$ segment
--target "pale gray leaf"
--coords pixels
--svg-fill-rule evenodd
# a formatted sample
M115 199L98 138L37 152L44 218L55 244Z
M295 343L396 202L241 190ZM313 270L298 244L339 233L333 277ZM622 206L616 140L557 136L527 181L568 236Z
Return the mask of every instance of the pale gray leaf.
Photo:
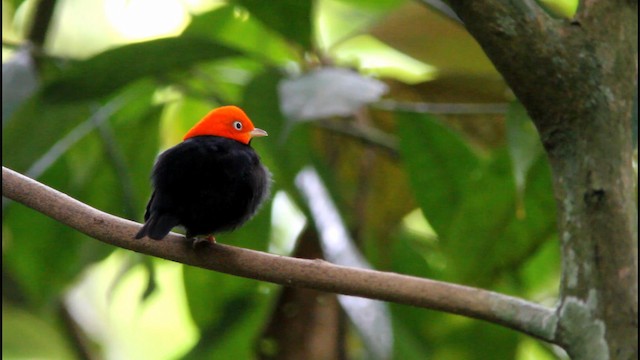
M15 52L10 59L2 64L2 122L4 127L5 122L17 107L35 92L39 84L39 79L29 46L24 46Z
M340 68L321 68L296 78L284 79L280 82L278 89L282 113L291 119L298 120L311 120L335 116L348 116L353 114L362 106L376 101L389 90L387 85L378 80L361 75L351 70Z
M296 185L305 199L318 232L324 256L330 262L338 265L370 269L370 265L355 245L328 191L319 175L313 167L306 167L297 174L295 181ZM393 348L393 334L390 313L387 304L381 301L359 297L343 295L339 295L338 300L364 341L369 352L369 359L389 359Z

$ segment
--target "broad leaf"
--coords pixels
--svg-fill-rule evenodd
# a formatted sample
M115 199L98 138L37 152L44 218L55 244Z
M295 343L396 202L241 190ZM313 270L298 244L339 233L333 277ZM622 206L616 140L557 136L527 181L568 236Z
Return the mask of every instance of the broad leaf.
M459 135L440 123L432 115L404 112L396 113L401 154L416 198L425 216L439 236L447 237L455 214L462 205L469 181L475 176L479 165L479 160Z
M3 165L22 173L26 171L56 143L71 131L83 122L87 121L92 115L92 107L88 103L78 104L52 104L43 100L42 96L36 95L22 104L19 109L14 112L4 128L2 136L2 150Z
M213 40L248 54L257 59L270 63L281 64L296 58L296 54L293 50L281 36L265 26L259 21L252 17L243 15L238 6L225 5L208 12L195 16L189 26L185 30L182 36L191 37L199 37Z
M256 17L267 26L283 35L286 38L300 45L306 50L312 49L312 20L311 22L312 9L314 1L308 0L280 0L267 2L260 0L236 0L241 4L248 9L251 14Z
M555 211L549 211L554 205L550 176L546 159L542 158L536 164L529 178L529 185L524 194L525 217L518 218L517 214L515 186L507 152L501 149L480 169L477 176L469 183L468 189L464 194L462 204L454 216L450 234L442 243L443 249L447 255L450 271L448 279L484 287L489 286L502 277L511 275L511 268L533 256L540 245L549 240L555 232Z
M191 37L177 37L175 38L166 38L127 45L106 51L86 60L74 64L61 74L59 78L46 85L44 89L45 98L54 101L74 101L101 97L107 95L125 85L146 76L158 76L170 71L183 70L199 62L237 55L236 51L203 38Z
M70 345L64 337L63 333L37 315L12 306L5 305L3 301L2 314L2 326L4 330L2 336L2 359L43 359L47 358L52 359L73 359L74 355Z
M114 116L109 124L113 138L104 138L96 130L74 144L46 169L39 180L46 184L94 207L113 214L134 219L141 215L146 200L143 196L149 189L148 174L157 150L157 108L150 106L151 95L148 91L146 97L140 93ZM40 306L57 297L61 292L85 267L109 254L114 248L88 238L79 232L18 204L10 204L5 211L6 226L4 230L6 236L5 259L7 268L26 294L32 304ZM144 136L126 136L130 134L143 134ZM61 119L51 119L54 124Z

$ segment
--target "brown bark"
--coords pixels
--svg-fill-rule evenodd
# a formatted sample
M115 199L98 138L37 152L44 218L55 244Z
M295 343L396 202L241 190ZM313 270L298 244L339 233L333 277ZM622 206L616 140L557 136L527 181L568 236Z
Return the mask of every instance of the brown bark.
M559 322L556 337L574 359L629 359L638 357L637 335L637 209L634 198L634 178L632 166L631 112L637 73L637 1L582 1L580 9L573 20L552 19L532 1L470 1L454 0L451 5L527 109L539 132L553 170L555 196L559 210L559 227L563 260Z

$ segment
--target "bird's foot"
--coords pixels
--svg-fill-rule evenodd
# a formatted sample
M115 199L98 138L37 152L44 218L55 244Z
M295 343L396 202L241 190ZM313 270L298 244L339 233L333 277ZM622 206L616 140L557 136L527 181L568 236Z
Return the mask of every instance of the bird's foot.
M197 237L193 238L193 242L192 244L194 249L199 247L208 246L216 243L216 238L212 235L210 235L205 238L199 237Z

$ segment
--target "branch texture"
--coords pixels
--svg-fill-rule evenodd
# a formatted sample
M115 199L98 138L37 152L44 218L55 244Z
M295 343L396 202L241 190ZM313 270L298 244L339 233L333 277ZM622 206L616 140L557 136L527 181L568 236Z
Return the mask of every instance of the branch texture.
M100 211L29 178L3 167L2 172L2 186L3 196L21 203L102 242L127 249L177 262L238 276L276 283L287 286L310 288L317 290L364 297L426 308L475 318L502 325L549 342L555 338L557 320L554 310L516 298L485 290L399 274L339 266L320 260L307 260L281 256L219 244L194 249L189 241L180 235L171 232L162 242L148 239L135 240L134 236L141 225Z

